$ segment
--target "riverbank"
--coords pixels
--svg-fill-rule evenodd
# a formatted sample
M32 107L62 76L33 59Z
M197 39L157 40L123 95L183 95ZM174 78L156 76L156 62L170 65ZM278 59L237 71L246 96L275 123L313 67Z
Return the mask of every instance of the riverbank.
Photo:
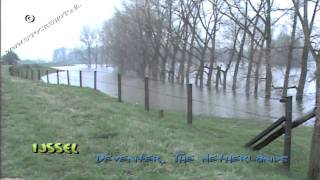
M223 180L252 179L266 180L293 179L306 179L312 127L300 127L293 130L291 174L286 173L281 164L271 163L242 162L228 163L202 163L202 157L207 154L229 154L248 155L255 157L259 155L272 156L281 156L283 152L283 137L277 140L260 152L253 152L242 147L245 143L271 123L251 120L243 120L195 116L192 127L187 126L185 114L165 111L164 118L159 118L157 110L152 110L148 113L144 111L143 106L126 103L118 103L117 100L97 91L87 88L50 85L36 81L24 80L14 77L9 77L6 71L3 77L3 92L2 141L2 177L20 177L24 179L175 179L219 179ZM32 153L31 148L33 143L79 143L79 154L38 154ZM114 156L121 155L135 156L142 154L160 156L166 164L145 162L141 163L120 163L113 161L105 163L96 163L96 154L110 154ZM175 163L175 155L182 152L195 156L195 161L183 165Z

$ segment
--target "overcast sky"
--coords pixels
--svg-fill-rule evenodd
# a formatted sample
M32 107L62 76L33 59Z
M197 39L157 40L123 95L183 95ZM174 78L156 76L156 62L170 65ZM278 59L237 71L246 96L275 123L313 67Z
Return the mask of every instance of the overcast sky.
M112 17L116 7L121 8L121 0L1 0L1 30L2 34L1 41L1 54L3 54L11 47L41 27L57 17L67 10L73 9L75 4L82 5L79 9L64 17L57 23L35 36L25 43L18 47L15 51L21 59L27 59L51 61L53 50L61 47L72 48L81 46L79 38L82 27L86 25L93 27L100 27L104 21ZM292 0L276 0L275 5L285 8L292 5ZM291 19L285 18L277 25L291 27ZM32 24L25 21L25 15L32 15L36 18ZM320 22L319 15L314 24L319 26ZM277 13L273 13L273 18L277 16ZM312 8L310 7L310 12L312 12Z
M63 17L60 21L49 28L41 32L19 47L15 50L21 59L39 59L48 61L51 60L53 50L60 47L72 48L81 45L79 40L80 32L85 24L94 27L102 26L103 21L111 17L115 11L114 7L121 7L121 0L1 0L1 54L4 54L7 50L18 42L61 14L66 10L73 9L75 4L81 5L80 8L67 16ZM32 23L25 22L25 16L30 14L34 16L36 20Z

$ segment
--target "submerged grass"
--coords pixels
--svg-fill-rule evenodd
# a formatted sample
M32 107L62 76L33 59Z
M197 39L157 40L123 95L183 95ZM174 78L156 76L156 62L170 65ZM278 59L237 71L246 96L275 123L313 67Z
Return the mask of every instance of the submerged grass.
M304 127L296 128L293 132L291 173L286 172L281 164L261 163L213 163L207 164L200 161L205 154L235 154L250 155L254 157L258 155L279 156L283 154L283 138L280 138L258 153L246 149L242 146L251 138L268 126L272 122L267 122L248 120L205 117L198 116L194 118L194 123L191 127L187 125L185 113L165 112L164 118L160 119L156 110L145 112L142 106L125 103L118 103L117 100L97 91L86 88L50 85L39 82L10 77L5 72L4 79L4 85L2 127L2 177L20 177L24 179L112 179L202 179L235 180L251 179L256 180L305 179L307 174L309 151L312 128ZM112 162L96 164L96 154L105 153L116 155L138 155L142 153L149 155L159 155L167 162L164 166L157 163L120 163ZM36 143L50 143L48 142L73 143L78 143L80 154L76 155L62 154L36 154L31 152L31 144ZM187 164L175 164L175 153L184 152L195 156L195 161Z

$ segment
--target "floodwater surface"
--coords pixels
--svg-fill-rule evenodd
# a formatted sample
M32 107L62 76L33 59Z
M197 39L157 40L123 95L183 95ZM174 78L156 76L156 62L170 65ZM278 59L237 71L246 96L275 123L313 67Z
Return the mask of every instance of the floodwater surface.
M193 114L198 115L232 118L243 119L266 120L275 120L283 116L285 111L284 104L279 101L281 93L273 92L272 99L265 99L263 96L255 97L253 95L247 96L240 87L236 92L232 92L229 87L225 92L221 86L219 91L214 88L199 88L193 84ZM187 89L186 85L175 84L149 79L150 108L186 112L187 106ZM76 86L80 85L79 71L82 70L82 86L87 87L94 88L94 71L97 70L97 89L102 92L114 97L118 97L117 73L113 68L99 67L95 69L88 68L83 65L56 67L55 68L62 70L69 70L69 80L71 85ZM132 76L122 76L122 99L127 102L144 105L144 79ZM293 118L296 118L311 110L314 106L315 100L313 93L309 96L305 96L302 103L297 103L293 96ZM67 71L63 71L59 73L59 84L67 84ZM49 75L49 83L57 84L57 75L54 73ZM43 75L42 80L46 83L47 77Z

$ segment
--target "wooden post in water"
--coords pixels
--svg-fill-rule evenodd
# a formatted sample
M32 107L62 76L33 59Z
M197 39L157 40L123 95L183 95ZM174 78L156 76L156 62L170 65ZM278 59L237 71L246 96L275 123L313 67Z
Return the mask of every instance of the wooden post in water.
M38 73L38 80L41 80L41 73L39 68Z
M187 84L187 121L188 125L192 125L192 84Z
M215 87L218 91L219 87L221 73L221 68L219 65L217 68L216 81Z
M49 81L48 70L46 70L47 82L49 85Z
M79 74L80 87L82 87L82 71L80 71Z
M160 110L159 113L159 118L163 118L164 116L164 110Z
M121 75L119 72L118 77L118 102L122 102L121 91Z
M67 70L67 71L67 81L69 87L70 85L69 72L69 70Z
M146 77L145 78L145 110L148 111L149 111L149 86L148 83L149 85L148 81L149 83L148 79L150 78Z
M94 71L94 89L97 90L97 71Z
M59 85L59 70L56 71L57 81L57 85Z
M287 161L284 161L283 163L289 171L290 169L291 154L291 150L292 128L292 96L288 96L281 100L280 102L284 102L286 104L285 111L285 118L286 118L285 122L285 126L284 143L284 151L283 156L285 156L287 157Z

